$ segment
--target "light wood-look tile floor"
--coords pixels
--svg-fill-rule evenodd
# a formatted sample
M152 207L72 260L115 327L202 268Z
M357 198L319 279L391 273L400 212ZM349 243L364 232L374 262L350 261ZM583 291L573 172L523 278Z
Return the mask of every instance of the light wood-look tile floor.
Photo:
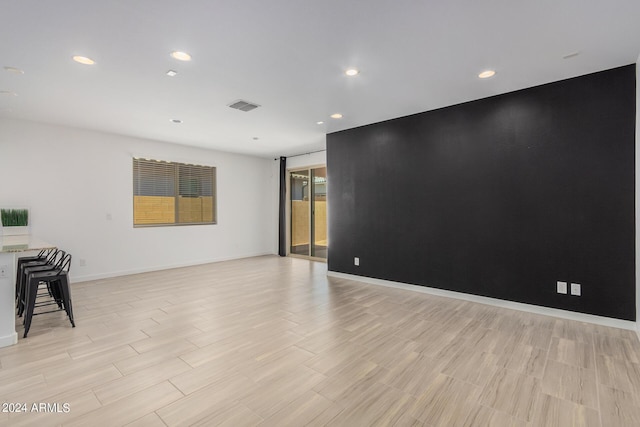
M290 258L267 256L74 284L72 288L77 327L72 329L62 312L35 317L28 338L0 351L0 401L10 403L39 403L60 404L44 412L0 413L0 426L123 426L373 426L640 426L640 345L634 332L531 314L413 292L327 277L325 264Z

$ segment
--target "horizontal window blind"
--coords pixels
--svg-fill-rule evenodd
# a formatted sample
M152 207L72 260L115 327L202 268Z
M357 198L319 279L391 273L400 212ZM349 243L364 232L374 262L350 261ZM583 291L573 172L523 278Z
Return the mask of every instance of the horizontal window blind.
M179 196L189 197L212 196L213 194L213 168L204 166L201 166L178 164L179 176Z
M215 198L216 178L216 171L215 167L133 158L133 165L134 226L201 224L211 224L216 222L215 214L216 208Z
M150 160L134 159L133 177L134 181L134 195L141 196L162 196L175 197L175 165L171 163Z

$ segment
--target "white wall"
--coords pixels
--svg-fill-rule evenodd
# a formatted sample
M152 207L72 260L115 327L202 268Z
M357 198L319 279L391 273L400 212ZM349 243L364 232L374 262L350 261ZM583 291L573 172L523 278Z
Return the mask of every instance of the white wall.
M273 226L277 205L273 190L277 183L277 173L273 174L273 160L232 154L122 136L23 121L0 119L0 207L26 207L30 209L31 233L73 254L72 279L79 281L145 271L273 253L277 250L277 230ZM133 228L132 187L132 159L133 155L175 161L217 166L217 203L218 225L137 228ZM86 259L86 266L80 267L79 259Z
M292 170L290 169L309 167L309 166L326 165L326 151L321 151L313 153L301 155L287 158L287 169Z

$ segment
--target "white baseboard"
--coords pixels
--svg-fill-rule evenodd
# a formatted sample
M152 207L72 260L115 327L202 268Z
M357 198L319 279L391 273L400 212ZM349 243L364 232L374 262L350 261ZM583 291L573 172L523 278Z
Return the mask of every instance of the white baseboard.
M14 333L4 336L0 337L0 348L9 346L17 344L18 340L18 336L16 332L12 332Z
M108 272L81 276L77 276L71 275L71 280L73 283L77 283L103 279L129 275L178 268L186 267L205 264L253 257L269 255L274 255L270 252L264 252L262 253L258 253L216 258L204 259L182 263L160 265L133 269Z
M623 329L632 330L636 331L640 340L640 326L635 322L593 315L546 307L480 296L418 285L414 285L366 277L331 271L327 271L327 275L333 277L347 279L377 285L446 297L468 301L504 308L578 321Z

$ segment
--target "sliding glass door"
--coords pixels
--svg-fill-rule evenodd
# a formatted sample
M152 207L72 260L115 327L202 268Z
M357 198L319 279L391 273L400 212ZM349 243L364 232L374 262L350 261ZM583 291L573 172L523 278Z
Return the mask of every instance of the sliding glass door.
M290 172L290 193L291 197L290 216L290 254L323 259L327 259L327 219L326 184L326 167L295 170Z

